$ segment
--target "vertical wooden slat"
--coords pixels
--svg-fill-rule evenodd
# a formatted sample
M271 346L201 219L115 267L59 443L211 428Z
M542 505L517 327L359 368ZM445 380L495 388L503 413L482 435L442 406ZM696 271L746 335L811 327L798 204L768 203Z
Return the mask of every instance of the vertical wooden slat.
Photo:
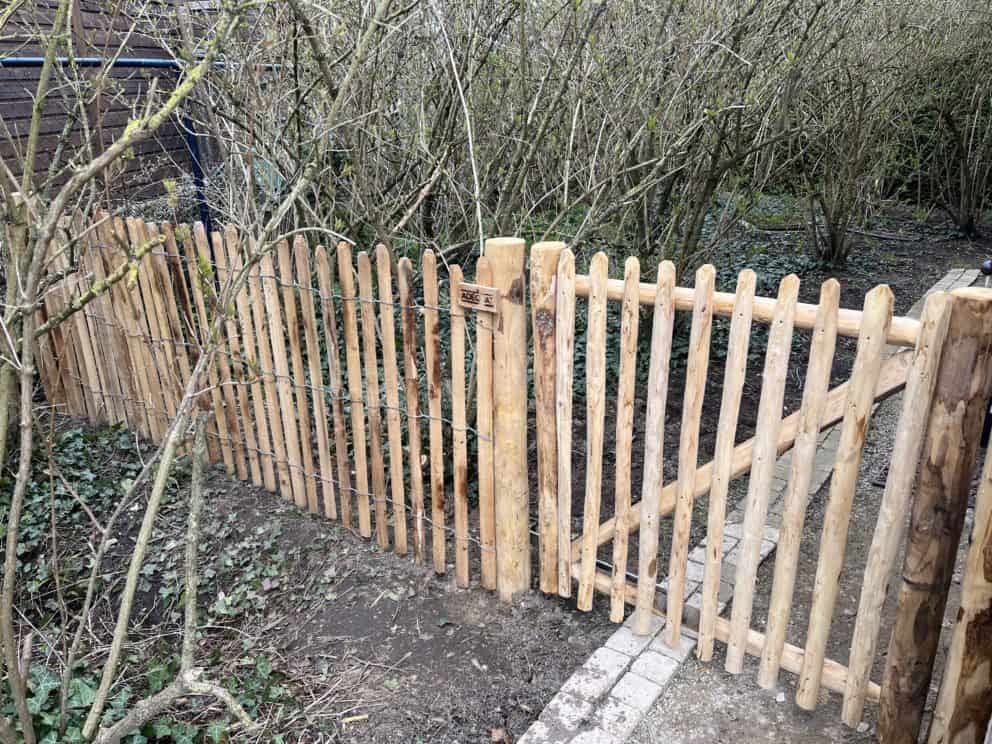
M389 547L389 534L385 485L385 470L382 445L381 404L379 388L379 369L376 346L376 329L370 259L366 251L358 253L359 294L361 310L362 332L370 450L370 463L377 543L382 550Z
M861 719L870 672L874 661L884 602L888 594L889 582L904 534L905 516L911 506L912 491L918 468L940 357L949 319L950 297L944 293L934 293L927 298L922 317L921 331L903 397L902 411L897 428L890 461L898 466L889 468L871 545L866 562L856 620L851 642L842 713L842 719L847 726L856 727Z
M192 367L189 356L189 346L184 325L180 316L181 298L185 290L184 283L177 285L170 267L171 262L179 257L172 226L168 223L162 223L160 233L164 239L164 247L156 248L154 254L151 258L164 293L166 309L172 343L178 364L178 376L176 380L181 400L185 386L192 374Z
M497 588L497 568L496 557L493 428L493 324L497 315L489 312L476 312L476 379L477 383L476 410L479 511L479 532L481 560L481 585L490 590ZM478 259L476 266L476 282L484 286L491 286L493 279L489 259L483 256Z
M264 396L264 410L260 415L267 419L272 439L272 458L278 483L278 491L284 499L293 501L293 483L289 468L289 463L283 431L278 389L272 352L266 301L261 283L261 264L257 262L250 267L248 285L252 302L252 318L255 336L258 346L259 370ZM271 259L266 263L263 257L262 262L271 267Z
M347 433L345 424L338 338L335 311L333 300L333 283L331 277L331 265L324 247L319 245L316 252L316 265L328 360L328 372L335 441L335 458L338 475L338 490L341 503L341 519L345 527L351 528L351 487ZM333 500L325 504L327 517L338 518Z
M112 424L123 421L122 396L110 344L109 329L104 319L103 303L107 298L106 291L82 308L81 312L88 328L100 385L99 389L104 420ZM102 271L98 272L96 267L100 262L95 254L98 239L94 230L90 228L81 244L85 247L81 250L79 261L81 275L87 278L85 283L87 287L102 278ZM77 235L88 227L83 224L81 216L74 219Z
M208 315L204 293L204 287L210 287L213 277L213 265L209 256L209 248L203 224L198 222L194 224L193 235L195 242L186 241L184 245L187 253L191 275L191 282L194 300L199 318L199 340L201 351L209 344L209 335L213 322L212 315ZM229 477L235 474L234 458L228 428L223 398L219 384L218 363L211 365L208 371L208 380L214 412L211 434L217 437L226 471Z
M586 484L583 517L582 549L577 596L577 607L585 612L591 609L593 601L602 490L602 468L605 409L606 310L607 306L606 288L608 277L608 259L605 253L599 252L592 259L589 270L590 284L586 346L586 399L587 437Z
M628 519L631 502L631 463L632 457L636 362L639 316L639 287L640 269L638 259L629 256L625 262L624 277L624 293L621 310L620 349L620 366L616 404L615 507L615 527L610 618L615 622L622 622L624 617L629 528Z
M645 444L639 541L638 579L636 597L636 632L643 635L650 632L655 598L658 561L660 508L663 477L664 438L670 361L675 314L674 297L676 274L674 263L664 260L659 267L654 304L645 423Z
M466 407L465 352L465 313L458 300L463 279L461 267L454 265L449 268L451 319L451 357L452 423L454 494L455 561L456 581L459 586L465 587L469 586L469 519L467 471L467 430Z
M492 238L485 241L485 255L489 257L493 275L493 285L499 293L499 313L493 330L494 364L493 399L494 403L494 464L495 476L497 563L498 570L497 589L500 600L509 601L519 593L529 590L531 582L530 517L527 449L527 331L525 261L525 242L517 238Z
M300 300L306 346L308 368L311 385L314 425L320 472L321 487L320 492L325 514L330 516L336 513L334 479L331 457L324 390L325 390L312 284L312 274L309 256L309 247L305 241L297 241L294 245L294 256L296 268L297 280L300 286Z
M887 744L915 744L918 740L942 633L942 626L968 504L983 424L992 392L992 291L979 288L961 288L951 291L951 313L931 403L916 492L913 501L901 570L896 572L898 599L883 672L878 729L879 739ZM978 624L970 641L978 646L968 662L982 664L988 653L988 634ZM983 697L982 683L976 678L970 688L979 696L972 714L988 715L988 697ZM974 621L968 604L963 604L962 620ZM977 733L966 725L960 737ZM978 666L988 677L990 666ZM944 672L957 675L952 665ZM976 543L985 538L975 534Z
M841 432L821 538L805 652L796 699L799 706L808 710L814 709L818 700L827 640L838 591L839 577L845 551L850 514L864 445L893 309L893 295L887 285L880 285L867 294L864 306L864 313Z
M555 282L558 259L565 245L558 242L538 242L531 247L530 284L532 331L534 354L533 366L538 479L539 581L540 590L547 593L557 593L558 576L557 457L556 428L555 347L556 343L555 322L556 299Z
M371 537L371 516L369 502L369 490L364 406L361 364L359 346L355 290L351 248L346 242L340 242L337 249L338 275L341 289L342 307L342 321L345 339L346 363L351 412L352 445L354 450L355 488L354 496L357 502L359 532L365 538Z
M432 540L434 569L438 573L444 573L446 560L445 525L446 496L444 486L442 380L439 317L439 299L436 258L432 250L426 250L423 255L422 272L424 287L424 314L425 363L427 371L429 423Z
M292 257L288 241L281 241L277 247L286 321L287 339L291 357L293 378L291 387L295 390L296 408L296 417L300 430L300 452L302 456L303 476L305 481L306 503L311 513L318 513L316 480L317 474L314 468L306 372L302 357L302 343L299 330L299 321L296 305L296 283L294 279ZM305 238L298 234L294 241L294 246L302 243L304 251L306 247Z
M735 301L731 319L723 384L723 388L713 461L713 477L708 499L706 548L697 649L697 656L704 661L712 659L715 622L718 612L724 526L731 467L736 439L739 413L747 367L756 277L753 271L745 270L739 273L735 291Z
M376 268L380 306L380 330L382 341L382 357L387 410L386 414L390 465L390 487L393 504L394 536L394 550L399 555L404 555L408 552L407 519L404 485L402 431L400 415L399 378L395 339L395 329L394 297L392 285L391 255L385 245L379 244L376 249Z
M555 299L556 310L555 325L555 400L557 520L557 587L559 596L570 597L572 580L571 549L572 529L572 406L574 363L575 307L575 266L574 255L566 247L560 254L557 269Z
M308 507L308 500L296 418L297 412L294 404L292 383L286 349L286 337L284 333L281 308L279 302L279 288L271 255L264 254L260 264L260 277L262 281L273 361L279 411L289 473L289 478L292 484L291 493L296 506L303 508ZM277 250L286 244L282 240Z
M782 420L785 389L791 352L796 305L798 300L799 278L789 274L781 280L770 329L762 377L762 388L756 422L755 444L752 459L741 539L735 577L733 606L725 669L736 675L742 670L752 612L755 583L760 560L760 553L777 455L777 443Z
M759 684L767 689L776 683L783 652L797 573L800 548L821 424L828 393L837 332L840 286L836 280L830 278L821 285L819 304L813 332L795 443L792 451L789 482L784 501L765 639L758 676Z
M242 315L238 320L230 309L226 309L225 330L230 358L231 379L238 402L238 418L243 437L243 445L250 470L251 482L257 486L262 486L262 476L258 453L259 448L255 430L249 396L249 390L246 380L252 372L246 368L239 331L239 320L244 324L250 320ZM238 252L238 237L236 229L232 226L226 226L222 237L218 232L215 243L216 259L219 285L222 293L233 279L228 254ZM230 305L236 305L236 295Z
M421 465L421 445L419 383L416 354L419 347L417 339L417 309L414 304L413 293L413 268L409 258L403 257L398 264L398 279L402 318L404 362L404 381L406 395L411 499L414 551L415 562L422 564L425 559L424 504L423 475Z
M705 265L696 271L690 342L683 402L677 477L677 493L669 567L667 607L666 643L675 648L680 641L684 588L692 515L699 440L699 431L708 365L712 324L715 271L711 265Z
M103 410L103 400L100 396L101 382L88 325L83 314L77 311L63 323L71 339L71 347L70 352L75 354L76 361L74 374L78 376L78 381L81 391L81 399L86 417L95 425L106 419ZM75 296L82 293L83 278L78 270L68 275L59 282L63 302L67 306L71 303ZM67 271L70 267L68 259L63 253L53 264L53 269Z
M235 298L238 316L241 325L243 344L242 350L247 368L246 374L251 378L251 414L257 433L257 462L252 462L253 472L256 467L260 468L261 483L268 492L276 492L276 482L272 443L270 438L268 416L263 388L265 374L259 362L259 356L256 350L257 328L251 309L250 293L259 292L258 286L252 287L250 270L248 279ZM236 275L243 270L243 261L239 246L237 233L233 232L226 241L232 273ZM249 410L243 403L243 413L247 416ZM250 423L247 428L252 429Z

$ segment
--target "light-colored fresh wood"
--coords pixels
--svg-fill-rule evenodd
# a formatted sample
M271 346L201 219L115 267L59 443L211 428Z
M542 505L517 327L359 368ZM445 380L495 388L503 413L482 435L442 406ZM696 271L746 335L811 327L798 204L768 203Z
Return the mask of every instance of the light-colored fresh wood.
M467 439L465 353L465 312L459 302L460 288L463 282L463 274L459 265L449 267L451 316L451 377L454 504L455 554L456 585L463 587L469 587L469 517L467 467Z
M714 642L714 625L718 612L719 594L723 553L722 549L731 463L736 439L740 406L747 369L753 305L757 278L752 270L743 270L738 276L735 293L736 299L730 326L720 411L713 460L713 477L708 499L705 562L701 601L697 655L702 661L711 661Z
M256 326L251 308L250 294L259 290L247 281L235 297L236 307L242 333L243 343L242 351L247 369L246 374L251 381L250 387L251 397L251 417L253 421L245 426L250 430L253 423L257 433L258 461L262 485L270 492L276 492L276 482L274 461L263 385L264 373L259 363L256 340ZM243 260L236 231L226 240L232 274L239 275L243 270ZM243 408L247 416L248 408Z
M234 456L237 477L244 482L248 479L243 436L240 430L241 419L237 402L237 390L238 382L234 379L231 365L232 353L225 324L219 339L217 355L219 374L219 382L224 400L228 431ZM213 232L211 238L214 271L218 270L218 260L223 261L221 257L224 251L221 233ZM227 316L230 308L218 306L219 297L211 284L214 295L212 299L214 311ZM218 283L224 280L218 279Z
M230 364L232 376L232 382L237 394L241 426L252 483L257 486L262 486L261 468L258 454L258 441L255 431L247 381L252 373L247 367L243 353L238 321L231 310L236 307L237 296L225 312L225 332L230 353ZM234 226L227 226L224 231L223 238L215 243L217 271L220 286L222 292L234 278L230 269L230 254L238 252L239 237Z
M296 420L299 425L299 443L306 497L306 505L311 513L317 513L319 509L316 484L317 474L314 467L306 372L302 356L303 343L300 337L300 326L296 303L296 282L294 278L292 255L287 241L281 241L277 246L277 250L284 305L288 344L292 365L292 376L291 385L295 398ZM294 246L302 245L303 250L307 249L305 238L298 234L294 240Z
M398 281L402 318L404 365L404 382L406 395L411 501L414 552L415 562L423 565L425 558L424 499L423 477L421 459L420 398L417 358L419 346L417 336L417 310L413 294L413 267L409 259L404 257L398 263Z
M671 261L663 261L659 267L653 316L645 424L645 445L642 481L641 512L639 539L638 579L636 591L636 632L643 635L650 632L652 612L654 607L658 566L660 507L663 479L664 436L675 311L673 296L677 271Z
M111 424L117 424L126 420L123 404L124 398L119 381L110 326L107 321L113 315L107 305L109 297L105 291L92 300L81 312L87 325L96 363L105 420ZM79 273L85 277L84 284L89 285L104 278L102 263L98 254L98 238L95 231L90 230L83 242L85 247L79 258ZM82 227L81 219L74 219L74 224Z
M479 531L481 574L482 587L492 590L497 589L497 577L495 525L493 426L493 324L497 316L490 312L476 312L476 414L479 514ZM492 282L492 272L489 259L483 256L478 259L476 266L476 282L489 287Z
M592 259L589 270L592 290L588 302L588 320L585 355L586 367L586 420L587 424L585 497L584 501L581 564L577 594L577 608L586 612L592 608L596 567L602 491L602 471L606 385L606 315L607 311L606 282L608 278L608 258L604 252L599 252Z
M851 642L848 664L849 669L841 718L847 726L856 727L861 720L865 699L865 691L874 660L883 607L906 523L905 516L911 507L912 493L923 444L927 420L943 344L949 319L950 295L938 292L927 297L922 317L922 329L903 397L902 411L896 431L890 462L899 465L889 469L863 577L857 617Z
M689 537L694 499L701 417L708 368L710 341L712 326L715 273L713 266L707 264L696 271L692 321L683 401L677 476L677 492L668 577L669 584L666 613L668 620L665 631L665 639L669 646L676 647L680 638Z
M629 256L625 263L624 271L626 291L621 308L620 345L620 367L616 402L615 473L615 535L613 545L613 590L611 594L611 621L623 622L629 535L628 519L631 502L631 475L638 330L640 310L637 297L640 268L638 260Z
M930 688L947 602L968 503L982 428L992 390L992 290L976 288L964 288L951 291L951 313L931 404L915 496L911 512L901 573L897 573L898 599L883 674L878 729L880 741L893 744L917 743ZM980 665L988 658L988 638L978 624L973 642L981 648L968 661ZM987 698L973 712L988 715ZM974 678L974 691L982 696L982 684ZM964 604L964 617L970 618L971 605ZM989 674L988 661L978 668ZM952 665L944 671L956 675ZM986 538L976 534L979 544Z
M796 699L799 706L808 710L814 709L818 701L823 662L838 590L840 573L845 552L850 514L856 487L862 451L869 424L876 385L885 349L885 341L893 310L893 295L887 285L880 285L867 294L865 302L865 314L851 377L851 383L833 472L821 539L809 624L806 637L804 662L800 675Z
M84 320L79 313L75 313L62 325L64 343L60 359L70 379L69 384L77 409L75 415L90 419L93 424L99 423L98 414L100 404L96 396L99 389L99 382ZM56 284L58 298L55 308L59 312L72 301L78 279L78 274L71 274L66 276ZM60 252L50 259L54 270L67 272L70 268L65 254ZM85 351L82 338L86 336Z
M306 241L297 241L294 245L294 258L298 283L300 287L300 303L303 322L313 410L313 416L319 467L320 487L320 497L324 515L335 514L335 498L334 475L331 459L329 435L327 423L328 418L325 402L325 390L317 325L310 259L310 249Z
M929 744L980 744L988 741L985 733L989 730L992 695L992 459L987 456L975 504L974 520L961 589L961 601L944 667L941 685L928 738ZM927 319L924 315L924 333Z
M328 362L328 372L329 392L332 413L335 445L334 458L338 476L337 488L340 500L340 512L343 525L347 528L351 528L351 487L347 433L343 405L344 392L342 386L338 336L333 295L332 266L324 246L318 246L315 255L315 263L317 272ZM336 520L338 511L333 500L325 500L325 515Z
M181 399L185 386L191 376L193 366L190 360L187 342L187 326L183 321L182 314L189 312L188 297L179 262L178 249L172 227L169 223L162 223L160 232L164 239L164 249L158 249L152 257L159 276L159 280L165 292L165 303L179 372L178 385L178 393Z
M283 330L282 314L279 302L279 288L271 255L266 254L261 257L260 268L273 361L273 367L278 397L278 406L290 480L292 484L291 494L295 504L301 508L307 507L307 494L300 445L289 365L287 358L286 341Z
M376 265L380 306L379 317L382 346L382 357L386 404L386 417L389 449L390 487L393 506L394 549L397 555L404 555L408 552L407 519L404 485L402 431L400 415L399 378L395 338L396 330L392 281L391 256L389 250L380 243L376 249Z
M555 278L559 257L565 245L559 242L538 242L530 248L530 288L532 332L534 351L533 368L538 481L539 579L540 591L553 594L557 591L558 575L557 555L558 551L556 405L555 375L556 315Z
M889 344L906 347L915 347L920 330L919 320L907 317L895 317L889 329L886 340ZM858 337L863 320L863 313L857 310L841 309L838 315L838 332L841 336ZM797 303L795 327L801 329L812 329L816 323L817 305ZM774 317L775 299L756 297L753 310L753 317L755 321L768 322ZM721 316L729 316L733 313L734 295L730 293L716 292L713 299L714 313ZM691 310L693 306L693 289L677 287L675 291L676 310ZM653 305L655 298L656 286L642 282L639 289L640 305ZM611 280L607 286L608 299L616 301L623 297L623 282L618 280ZM576 294L580 297L587 297L589 293L589 276L576 276Z
M884 363L875 394L877 400L884 399L900 391L905 384L907 372L911 364L912 351L906 350L889 357ZM842 419L844 413L845 399L851 384L846 382L829 391L821 427L827 427ZM736 445L734 449L730 478L733 479L747 472L749 468L755 442L753 438ZM799 415L798 411L782 420L777 450L779 455L792 447L798 429ZM713 469L711 461L696 470L694 496L698 497L706 494L711 486ZM662 489L659 512L663 516L671 514L675 507L677 483L670 483ZM609 543L614 537L614 519L610 518L601 524L599 530L599 544ZM642 503L632 505L629 518L631 531L640 524ZM571 550L572 560L578 561L582 545L580 538L573 541Z
M351 429L354 454L355 488L354 494L357 504L359 531L363 537L371 537L371 516L369 502L369 488L361 363L359 349L356 304L351 246L342 241L337 248L338 277L341 290L341 309L345 343L347 376L351 410Z
M213 263L210 257L210 250L204 226L198 222L193 227L193 240L184 242L191 273L191 284L199 322L199 342L201 355L208 344L208 337L212 324L212 312L208 314L204 288L208 288L212 291ZM214 414L213 424L220 448L223 462L228 476L234 476L235 466L223 396L220 387L218 364L210 365L207 374Z
M741 539L734 581L734 596L731 620L731 632L726 655L725 670L733 674L742 672L748 628L750 629L756 579L777 455L778 432L783 416L784 397L792 345L795 312L800 282L796 275L792 274L781 279L775 313L771 324L762 377L762 386L755 428L755 444L750 472Z
M277 478L279 494L286 500L293 501L293 486L283 430L275 368L273 359L265 297L260 278L261 270L257 261L249 270L248 287L252 303L252 319L258 347L259 369L264 397L264 409L263 416L267 419L272 441L272 458Z
M372 496L374 503L376 537L378 546L385 551L389 545L389 534L385 479L385 468L382 443L381 400L379 389L379 366L377 356L376 339L377 335L371 272L371 262L367 252L361 251L358 255L359 292L367 406Z
M422 259L422 272L424 299L424 308L423 312L425 361L428 391L429 435L429 453L431 496L432 545L434 571L442 575L446 569L446 540L445 523L446 497L444 475L442 386L443 382L440 337L439 298L436 257L432 250L425 250Z
M527 445L527 325L524 266L525 241L515 238L494 238L486 241L485 254L490 260L493 276L493 284L500 292L498 315L495 319L493 385L495 461L496 531L499 597L505 601L530 588L531 569Z
M572 491L572 426L575 318L575 260L571 251L565 247L559 257L556 280L555 352L556 371L555 376L555 401L557 488L557 582L558 594L563 597L571 597L571 591Z
M775 563L775 571L766 627L766 637L758 677L759 684L767 689L776 684L785 642L799 559L799 553L822 420L829 389L830 376L836 344L840 285L835 279L829 279L821 285L819 300L819 315L813 332L799 417L799 427L791 457L789 482L785 496Z

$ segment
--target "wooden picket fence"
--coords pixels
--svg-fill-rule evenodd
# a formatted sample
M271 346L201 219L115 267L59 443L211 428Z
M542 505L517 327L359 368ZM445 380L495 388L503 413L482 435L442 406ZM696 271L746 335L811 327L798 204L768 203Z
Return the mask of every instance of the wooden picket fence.
M879 649L882 604L898 557L921 455L935 457L946 420L930 413L959 395L969 412L985 404L992 369L987 297L961 310L970 322L952 320L969 299L938 293L929 297L921 320L893 316L893 293L883 284L867 294L862 311L841 308L839 284L825 281L817 305L798 302L799 278L783 278L776 298L757 297L754 272L742 271L734 293L716 292L713 266L699 268L691 288L677 286L674 265L662 262L655 283L642 283L637 259L626 259L622 279L610 279L606 254L592 256L587 274L578 274L574 255L560 242L532 246L528 292L524 240L491 238L468 286L458 265L439 273L437 255L424 250L419 268L379 246L372 256L341 243L333 254L298 237L252 265L247 283L230 308L217 308L218 291L245 260L237 231L104 218L81 249L80 269L47 293L42 316L50 317L139 248L159 239L130 282L120 282L47 338L39 371L49 400L94 423L121 424L153 441L162 440L216 312L225 312L220 352L203 395L214 415L209 432L209 457L235 476L352 528L384 548L412 554L444 574L452 552L456 582L467 587L473 578L508 599L531 587L532 573L545 593L575 598L579 610L591 610L595 593L608 596L611 618L619 623L633 606L637 632L647 632L653 615L667 618L665 638L675 644L683 630L697 635L700 658L710 660L716 640L727 645L726 669L740 674L746 654L759 658L759 684L773 688L782 668L799 676L796 703L813 710L824 688L844 694L844 723L857 726L866 702L882 699L882 685L869 677ZM905 389L900 423L889 470L864 579L847 665L826 656L863 446L875 402ZM839 422L840 436L820 538L815 588L803 648L786 642L814 463L820 431ZM752 608L776 458L792 449L768 618L762 629L753 627ZM692 316L675 481L663 483L666 408L676 313ZM731 319L713 461L699 465L699 442L714 315ZM613 515L602 513L608 308L620 302ZM639 323L644 307L652 309L642 483L631 478ZM753 326L769 325L755 436L735 442ZM705 569L699 615L687 611L683 599L694 501L708 496ZM749 475L739 556L733 577L720 577L729 482ZM783 417L786 380L797 328L811 332L800 409ZM528 461L528 294L530 298L537 473L536 530L532 530ZM837 336L858 338L851 379L829 387ZM572 474L573 419L585 417L585 483ZM584 354L585 412L573 411L574 361ZM673 518L668 568L659 568L660 522ZM735 599L729 619L718 614L719 584L732 578ZM585 488L580 534L573 533L572 488ZM628 573L629 537L637 532L637 580ZM585 301L586 335L576 340L578 302ZM962 393L951 377L982 381Z

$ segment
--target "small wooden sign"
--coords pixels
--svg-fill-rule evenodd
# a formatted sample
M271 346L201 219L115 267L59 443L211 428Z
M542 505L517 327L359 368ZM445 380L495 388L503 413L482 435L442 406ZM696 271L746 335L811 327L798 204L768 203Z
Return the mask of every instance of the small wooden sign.
M498 307L499 295L497 288L474 284L463 283L460 286L460 291L459 302L463 308L480 311L491 312L496 312Z

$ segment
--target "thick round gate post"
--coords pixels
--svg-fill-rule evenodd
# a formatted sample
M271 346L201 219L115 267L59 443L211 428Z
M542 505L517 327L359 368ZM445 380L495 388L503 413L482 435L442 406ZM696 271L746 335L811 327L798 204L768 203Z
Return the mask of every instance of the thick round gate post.
M529 526L529 506L527 454L527 327L524 266L525 242L518 238L494 238L486 241L485 254L491 262L494 286L499 291L499 306L494 318L494 359L493 372L494 446L497 588L500 599L507 600L529 588L531 568Z

